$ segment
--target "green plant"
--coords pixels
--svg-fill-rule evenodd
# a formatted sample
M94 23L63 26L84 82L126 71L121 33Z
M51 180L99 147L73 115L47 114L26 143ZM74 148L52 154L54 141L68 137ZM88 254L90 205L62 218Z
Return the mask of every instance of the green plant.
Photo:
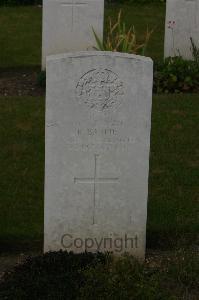
M0 299L14 300L25 300L32 299L30 300L63 299L72 300L76 299L80 288L84 283L84 278L82 274L83 270L89 266L95 265L99 263L104 264L106 260L106 255L98 253L99 254L86 253L76 254L60 251L58 252L50 252L43 255L27 259L25 263L16 267L12 272L5 274L3 279L0 283Z
M147 259L145 263L141 263L128 254L117 258L111 255L99 253L95 254L90 253L74 254L61 251L57 252L50 252L40 256L27 259L25 263L17 266L14 270L4 275L0 283L0 298L10 300L52 300L56 299L63 300L121 300L167 300L190 299L197 299L198 292L198 288L199 257L197 251L179 249L167 255L160 253L156 257L156 263L153 259Z
M172 58L172 57L168 58L162 63L156 63L154 69L154 92L159 93L179 93L181 92L186 93L195 92L199 92L199 64L195 61L188 61L179 56L177 56Z
M85 280L85 284L80 289L80 297L77 299L86 300L111 300L130 300L166 300L189 299L197 299L190 296L192 295L197 295L198 289L197 281L198 277L199 263L197 254L189 252L180 251L175 253L170 257L167 256L161 260L159 256L159 265L154 263L153 267L147 264L141 264L131 256L126 256L112 260L107 261L105 264L98 264L94 266L88 266L84 272Z
M120 9L116 23L113 23L112 19L110 17L109 20L109 24L105 41L101 41L100 39L94 30L93 28L93 32L97 45L97 50L106 51L112 51L140 54L144 55L150 38L153 31L151 30L150 32L147 28L143 42L138 42L137 35L137 34L134 27L132 25L128 30L124 21L122 23L121 16L122 13Z
M167 291L161 291L160 285L160 281L158 279L156 270L151 270L147 268L144 264L139 263L136 259L131 256L126 255L122 257L107 261L106 265L99 264L95 266L90 266L84 271L85 281L85 285L80 288L80 295L79 299L84 300L94 300L92 299L101 300L99 299L107 300L111 299L118 300L122 299L123 300L137 300L135 299L144 300L148 299L153 300L159 299L162 300L168 300Z

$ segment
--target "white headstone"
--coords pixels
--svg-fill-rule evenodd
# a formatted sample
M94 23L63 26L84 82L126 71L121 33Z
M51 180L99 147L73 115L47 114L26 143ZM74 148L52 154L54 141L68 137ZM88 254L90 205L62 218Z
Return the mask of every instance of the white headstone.
M191 37L198 48L199 46L199 0L167 0L166 18L165 29L165 45L164 56L167 57L171 56L171 57L180 55L186 59L192 59L191 43L190 39Z
M128 252L140 258L144 258L145 250L145 240L147 207L149 159L153 65L151 59L139 56L118 53L94 51L66 54L48 57L47 62L46 132L45 198L45 251L64 249L76 252L85 251L112 251L116 253Z
M92 30L92 26L98 35L102 40L103 36L104 2L104 0L43 0L43 23L42 46L42 68L45 69L46 63L46 56L73 51L90 50L96 45L95 39Z

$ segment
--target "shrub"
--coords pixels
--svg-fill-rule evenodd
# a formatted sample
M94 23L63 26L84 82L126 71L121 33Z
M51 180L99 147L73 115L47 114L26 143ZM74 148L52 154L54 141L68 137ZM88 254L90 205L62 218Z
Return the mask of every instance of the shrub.
M92 253L75 254L61 251L59 252L50 252L41 256L27 259L25 263L16 267L13 272L6 274L0 284L0 299L14 300L34 300L61 299L74 300L78 294L79 289L83 283L83 277L82 272L86 267L94 265L100 262L102 264L105 262L106 256L102 254L90 254Z
M198 282L199 266L199 256L196 249L195 251L181 249L172 253L171 257L167 255L161 258L161 253L159 253L159 261L155 263L153 260L151 262L143 264L138 263L132 256L127 256L114 260L107 260L106 265L99 264L94 267L92 266L88 267L84 272L85 278L85 284L80 289L80 296L77 300L111 300L130 300L166 300L189 299L198 299L197 297L199 290Z
M87 268L84 273L85 275L85 285L81 287L79 300L101 300L99 299L108 300L112 299L117 300L130 300L128 299L135 300L148 300L146 299L155 300L169 300L167 292L161 290L160 282L158 279L158 273L156 269L151 269L147 268L144 264L141 264L131 256L127 256L113 260L109 260L106 265L99 264L94 267L92 266Z
M194 61L188 61L179 56L175 57L165 59L165 61L161 63L156 63L154 69L154 93L179 93L181 92L186 93L195 92L199 92L199 68L198 64Z
M155 256L155 261L151 258L142 264L132 257L127 255L119 258L115 258L107 254L93 254L89 253L77 254L62 252L53 252L34 258L30 258L22 265L17 266L14 271L5 275L0 285L0 299L13 300L53 300L57 299L62 300L120 300L166 300L189 299L197 299L198 291L199 257L197 251L185 251L182 248L169 256L161 253Z

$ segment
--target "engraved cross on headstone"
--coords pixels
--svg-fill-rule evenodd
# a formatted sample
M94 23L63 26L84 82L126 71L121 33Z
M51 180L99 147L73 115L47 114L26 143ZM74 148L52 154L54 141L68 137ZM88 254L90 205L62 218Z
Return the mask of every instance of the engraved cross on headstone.
M118 182L119 178L117 177L109 177L111 178L99 177L97 176L98 172L97 171L98 165L98 161L99 155L95 154L94 157L94 176L92 177L79 178L77 177L74 178L74 183L80 183L84 184L85 183L89 184L93 184L93 224L95 224L95 215L96 197L96 185L99 184L116 183Z
M70 6L72 10L71 23L71 31L73 31L74 27L74 12L75 8L82 7L82 6L86 6L87 4L87 3L75 0L69 0L65 2L60 3L62 4L60 5L63 7L69 8Z

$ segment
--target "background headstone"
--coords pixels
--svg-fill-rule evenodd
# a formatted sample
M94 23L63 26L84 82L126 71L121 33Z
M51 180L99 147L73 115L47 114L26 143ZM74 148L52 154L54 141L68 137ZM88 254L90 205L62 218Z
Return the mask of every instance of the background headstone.
M85 251L112 251L116 253L128 252L143 259L145 251L145 240L147 207L149 159L153 65L151 59L133 55L109 52L99 52L95 51L53 56L47 58L47 88L46 111L46 155L45 178L45 251L64 249L76 252Z
M184 59L192 59L191 42L189 37L192 37L197 47L199 47L199 0L167 0L166 18L165 29L165 47L164 56L167 57L172 56L177 56L181 55Z
M42 68L45 69L46 61L46 56L73 51L88 50L96 45L95 39L92 30L92 26L102 40L103 34L104 4L104 0L43 0L43 23L42 46Z

